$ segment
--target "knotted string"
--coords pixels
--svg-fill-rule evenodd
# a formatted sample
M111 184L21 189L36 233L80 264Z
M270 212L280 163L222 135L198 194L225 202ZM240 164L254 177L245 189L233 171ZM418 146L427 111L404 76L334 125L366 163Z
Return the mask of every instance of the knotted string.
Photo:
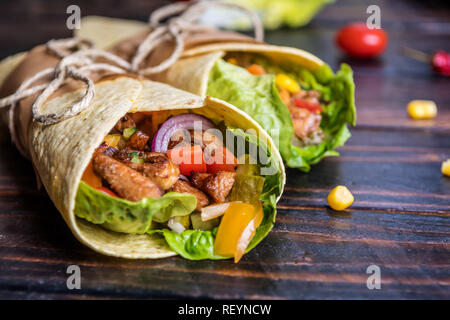
M64 120L77 115L88 107L95 95L95 87L93 82L88 75L90 72L101 71L108 71L120 74L125 73L130 71L131 67L129 63L115 55L108 52L91 48L91 44L86 47L87 41L75 38L52 40L46 44L46 49L62 59L54 68L49 68L42 70L26 80L21 84L14 94L0 99L0 109L9 107L8 116L8 125L12 140L22 154L26 156L26 152L19 142L14 122L14 116L17 104L22 99L31 96L37 93L41 92L32 105L32 120L46 125L50 125ZM45 101L63 85L68 79L72 79L81 81L85 83L87 87L85 92L82 98L68 109L59 113L54 113L42 114L41 108ZM51 75L55 76L49 83L37 85L30 87L31 85L39 80L45 79ZM95 58L101 58L105 59L111 63L96 63ZM77 48L79 50L72 53L69 51Z

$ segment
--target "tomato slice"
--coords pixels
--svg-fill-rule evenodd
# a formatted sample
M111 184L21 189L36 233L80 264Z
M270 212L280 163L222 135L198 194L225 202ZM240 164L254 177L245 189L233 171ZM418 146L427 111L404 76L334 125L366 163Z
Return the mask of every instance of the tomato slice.
M97 190L98 191L99 191L109 196L118 198L118 195L114 193L114 192L107 188L103 187L96 188Z
M204 173L207 172L207 168L206 163L203 156L203 152L201 146L197 145L186 147L176 147L167 151L168 156L174 163L178 165L180 170L181 174L186 175L190 175L192 171Z
M208 173L215 173L219 171L227 171L234 172L237 165L237 160L233 153L225 147L222 147L214 150L214 155L208 156L206 163Z
M322 106L318 103L312 102L310 102L304 99L297 97L299 98L294 98L294 105L297 107L306 109L314 113L321 113L323 110Z
M93 167L92 161L90 161L82 176L82 180L90 186L94 188L98 188L102 186L101 178L94 172Z
M219 255L235 257L235 262L238 262L244 253L255 233L256 229L261 224L263 213L261 204L255 205L246 203L232 202L224 214L218 229L215 241L214 248L215 253Z

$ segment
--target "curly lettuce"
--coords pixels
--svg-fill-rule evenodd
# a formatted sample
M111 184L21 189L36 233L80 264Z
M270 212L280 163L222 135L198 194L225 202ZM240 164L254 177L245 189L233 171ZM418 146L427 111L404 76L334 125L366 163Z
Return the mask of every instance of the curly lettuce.
M197 202L195 196L188 194L184 194L173 192L166 193L162 197L157 199L151 198L145 198L137 202L133 202L123 199L110 196L98 191L81 181L77 193L75 204L75 215L92 223L101 225L105 228L117 232L142 234L147 232L151 227L152 221L160 223L167 222L170 218L178 216L185 216L191 213L195 209Z
M350 136L347 123L354 125L356 118L356 111L354 101L354 86L352 69L344 63L335 75L330 67L325 65L312 72L300 67L291 65L284 65L276 66L266 59L260 58L256 62L262 65L270 74L255 76L247 72L244 68L228 63L221 59L217 61L210 73L207 91L207 95L222 99L236 106L248 114L256 121L271 135L287 165L308 172L311 165L315 164L325 157L340 155L334 149L344 144ZM320 92L322 99L330 103L323 105L324 110L320 126L324 134L325 138L320 144L301 147L293 144L294 130L289 110L281 100L275 84L275 77L276 73L285 73L298 80L304 89L313 89Z

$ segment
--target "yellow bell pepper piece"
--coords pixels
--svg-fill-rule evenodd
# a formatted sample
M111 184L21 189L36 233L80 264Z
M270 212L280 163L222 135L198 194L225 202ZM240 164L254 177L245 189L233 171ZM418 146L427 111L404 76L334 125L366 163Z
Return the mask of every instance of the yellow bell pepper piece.
M219 255L234 257L236 262L241 258L254 234L254 230L258 227L262 220L262 207L246 203L232 202L225 212L220 223L215 240L214 249L215 253Z
M407 106L407 111L411 118L416 119L431 119L436 117L437 113L437 107L434 101L428 100L412 100Z
M450 176L450 159L447 159L447 160L443 162L441 168L441 172L445 175Z
M298 83L293 79L285 74L277 74L276 77L275 81L277 86L287 89L290 93L295 93L299 91L300 91L300 87Z
M117 144L118 145L121 138L121 135L119 134L108 134L104 139L104 143L111 147L117 148Z
M238 241L234 261L235 263L239 262L239 261L245 253L248 246L256 232L256 230L262 222L264 215L263 209L261 203L258 203L255 207L255 216L250 222L244 230L241 235Z
M343 186L336 186L329 194L327 198L328 203L332 209L339 211L341 211L347 208L353 203L354 199L353 195L352 194L348 189L347 187Z

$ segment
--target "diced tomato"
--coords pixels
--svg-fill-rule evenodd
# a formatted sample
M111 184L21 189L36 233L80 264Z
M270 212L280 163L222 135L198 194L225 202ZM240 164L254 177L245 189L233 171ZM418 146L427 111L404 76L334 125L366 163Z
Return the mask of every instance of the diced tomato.
M297 107L306 109L314 113L321 113L323 110L322 106L320 106L320 104L316 102L310 102L304 99L300 98L294 98L294 105Z
M222 147L214 151L214 154L207 158L206 164L208 173L215 173L219 171L225 171L234 172L237 165L237 160L233 153L225 147Z
M97 187L97 191L99 191L109 196L118 198L118 195L114 193L114 192L107 188L103 187L99 187L98 189Z
M218 229L214 245L214 252L219 255L228 256L232 256L235 258L235 262L238 262L243 255L262 220L263 216L263 212L261 204L254 205L246 203L232 202L229 206L227 210L225 211Z
M254 75L258 76L266 74L266 73L263 67L259 65L255 64L253 64L248 67L247 66L247 71L253 75Z
M177 147L173 149L168 150L167 153L168 157L176 164L178 165L180 170L181 174L186 175L190 175L192 171L204 173L207 172L207 168L206 163L203 156L203 152L201 146L197 145L193 146L185 147Z
M91 160L89 164L83 173L82 180L90 186L94 188L98 188L102 186L101 178L97 175L95 173L93 169L93 165Z

